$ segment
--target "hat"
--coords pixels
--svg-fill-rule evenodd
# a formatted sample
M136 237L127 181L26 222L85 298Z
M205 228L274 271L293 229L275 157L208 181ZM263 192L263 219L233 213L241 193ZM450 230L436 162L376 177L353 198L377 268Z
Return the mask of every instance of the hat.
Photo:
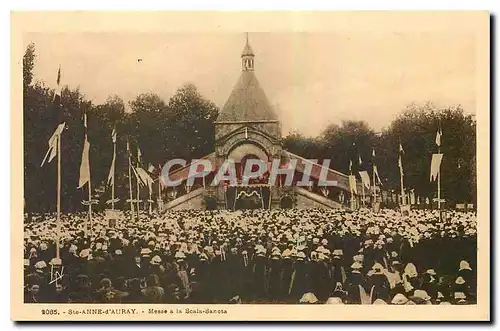
M35 268L38 269L42 269L47 267L46 263L44 262L46 261L41 260L43 261L37 261L39 262L35 263Z
M318 239L320 238L314 238L313 240L313 244L318 244L320 240Z
M313 293L309 292L303 295L299 302L302 303L308 303L312 304L318 302L318 300L316 296Z
M142 248L140 252L141 255L146 256L150 254L152 252L151 249L147 248Z
M373 303L374 305L378 305L381 304L385 305L387 304L384 300L380 299L376 299Z
M325 303L326 304L344 304L341 298L337 297L329 297Z
M431 298L425 290L418 290L418 289L414 291L414 295L409 298L412 300L419 299L427 301L429 301Z
M472 270L469 263L467 261L463 260L460 263L459 267L459 271L464 270Z
M90 255L91 251L91 250L87 248L88 249L85 249L81 250L79 256L82 258L86 258Z
M463 276L462 278L461 276L457 278L455 282L455 284L461 285L465 283L465 279L464 281Z
M53 266L56 265L62 265L62 260L59 258L52 258L50 262L48 263Z
M291 256L291 250L289 249L285 249L282 254L283 259L289 259Z
M351 269L358 270L363 268L361 267L363 267L361 263L357 262L355 262L351 265Z
M362 263L364 259L364 258L363 254L357 254L359 255L355 255L353 258L353 261L356 262Z
M255 247L255 251L265 250L264 246L260 244L257 244Z
M403 272L411 278L419 276L418 275L418 273L416 267L413 263L408 263L405 268Z
M462 292L455 292L454 294L454 298L457 299L466 299L466 295Z
M150 263L154 265L158 265L162 262L161 258L157 255L156 255L151 259Z
M400 293L399 293L395 295L391 302L391 304L398 305L403 305L407 303L408 302L408 298L404 295Z
M321 245L328 245L328 240L326 239L322 239L321 243L323 244Z
M337 259L341 259L340 258L343 254L343 250L341 249L335 249L332 254L333 256L333 258Z
M384 269L382 265L380 263L376 263L372 266L373 274L383 274L383 269Z
M426 272L426 274L433 275L431 276L436 276L436 273L434 269L428 269Z
M302 260L306 258L306 256L304 252L301 251L297 253L297 259L302 259Z
M186 257L184 253L180 251L179 251L175 254L175 258L179 260L185 259Z
M122 255L122 250L118 249L116 250L115 251L115 255Z

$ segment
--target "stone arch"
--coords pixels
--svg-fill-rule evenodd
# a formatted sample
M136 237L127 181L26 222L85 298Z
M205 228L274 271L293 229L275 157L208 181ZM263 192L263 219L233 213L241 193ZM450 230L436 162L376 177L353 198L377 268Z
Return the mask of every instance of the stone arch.
M294 204L294 199L289 195L284 195L280 200L280 207L283 209L288 209L293 208Z
M247 130L239 130L228 136L221 145L222 149L221 148L222 154L227 156L231 150L232 150L243 143L252 143L260 147L268 156L272 156L276 154L276 142L270 137L266 135L259 131L253 130L247 127Z
M260 159L267 161L269 156L266 152L263 147L257 144L250 142L250 143L245 141L235 145L232 149L228 151L227 158L232 160L236 162L240 162L248 155L254 155Z

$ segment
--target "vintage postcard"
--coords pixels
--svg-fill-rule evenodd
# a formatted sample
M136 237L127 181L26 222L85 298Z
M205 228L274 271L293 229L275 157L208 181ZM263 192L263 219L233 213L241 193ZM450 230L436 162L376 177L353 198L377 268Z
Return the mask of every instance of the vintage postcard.
M490 320L490 118L489 114L490 20L489 12L12 12L12 116L11 317L15 321L154 320L160 321L383 320Z

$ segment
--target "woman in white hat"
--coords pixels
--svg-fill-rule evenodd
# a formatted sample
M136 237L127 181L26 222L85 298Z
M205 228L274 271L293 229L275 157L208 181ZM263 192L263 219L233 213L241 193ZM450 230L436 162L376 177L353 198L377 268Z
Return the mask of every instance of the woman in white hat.
M390 297L390 286L389 281L385 273L385 270L381 264L377 262L372 267L371 271L369 272L370 278L371 287L370 292L370 298L372 303L379 299L384 300L385 302L389 301Z
M306 256L304 252L301 251L297 253L296 263L295 261L292 275L291 280L289 287L289 294L294 300L298 300L303 294L307 292L308 284L308 279L307 275L308 271L308 266L306 262Z
M292 250L287 248L282 253L282 271L281 292L280 299L287 302L290 300L290 285L292 280L292 276L294 271L294 262L292 258Z

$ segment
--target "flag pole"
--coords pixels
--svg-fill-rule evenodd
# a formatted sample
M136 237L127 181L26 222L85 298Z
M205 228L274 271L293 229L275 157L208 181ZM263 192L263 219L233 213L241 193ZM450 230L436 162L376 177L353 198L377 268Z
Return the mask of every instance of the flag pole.
M140 197L140 189L139 176L136 176L137 182L137 202L136 200L137 206L137 212L139 218L140 209L140 205L139 201ZM140 163L140 156L138 152L137 156L138 166ZM139 147L138 150L139 152Z
M89 208L89 210L88 208L90 227L90 236L94 235L93 234L93 225L92 212L92 208L91 189L91 181L90 174L90 170L89 168L88 190Z
M350 196L351 194L350 201L351 209L354 209L354 193L353 188L351 182L350 185ZM351 159L350 168L350 176L352 176L352 161Z
M158 185L158 210L160 213L160 209L161 197L161 177L162 169L160 164L159 164Z
M402 201L402 205L406 205L406 201L404 189L403 173L402 164L401 155L400 158L400 179L401 191Z
M112 210L114 210L115 198L115 168L116 166L114 162L112 172L113 173L112 178ZM113 145L113 160L116 160L116 142L114 142Z
M60 217L61 207L61 134L59 134L57 138L57 155L58 159L57 174L57 231L56 238L57 236L56 251L56 258L60 260L60 243L61 221Z
M441 198L440 177L441 179L440 172L440 168L438 169L437 180L437 191L438 207L439 212L441 209ZM438 154L440 154L440 145L438 148Z
M128 160L128 164L129 162L128 169L129 184L130 204L131 216L132 222L134 219L134 213L135 215L133 200L132 186L131 169L131 158L129 141L127 138L127 142Z
M362 195L363 199L362 204L364 208L365 206L365 193L364 184L362 181Z
M149 189L149 214L153 213L152 212L152 182L151 185L151 189Z

